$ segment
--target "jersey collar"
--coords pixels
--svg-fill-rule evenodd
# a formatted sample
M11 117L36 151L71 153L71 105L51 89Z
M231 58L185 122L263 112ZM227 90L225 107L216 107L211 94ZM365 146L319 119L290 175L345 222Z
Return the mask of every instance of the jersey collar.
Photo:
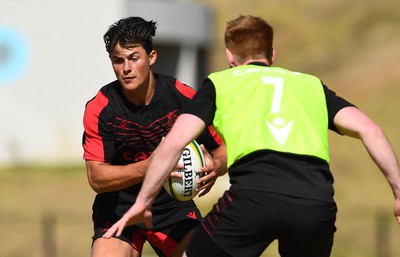
M265 66L270 66L263 62L253 61L255 62L251 62L246 65L250 65Z

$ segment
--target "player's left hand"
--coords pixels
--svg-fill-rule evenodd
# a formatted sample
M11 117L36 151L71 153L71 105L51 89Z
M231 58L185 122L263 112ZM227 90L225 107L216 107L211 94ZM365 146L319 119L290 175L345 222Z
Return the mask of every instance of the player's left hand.
M123 216L121 219L114 224L108 230L103 236L103 238L110 238L114 236L115 234L118 238L121 235L124 228L131 225L144 222L147 228L152 228L152 214L150 210L143 205L142 205L138 202L136 202Z
M205 148L204 145L200 145L200 147L203 153L205 160L206 166L201 168L198 172L202 174L197 182L200 186L195 190L201 191L199 195L198 196L200 197L206 195L211 189L215 183L218 177L224 174L226 169L225 163L220 163L219 161L212 158L209 153Z

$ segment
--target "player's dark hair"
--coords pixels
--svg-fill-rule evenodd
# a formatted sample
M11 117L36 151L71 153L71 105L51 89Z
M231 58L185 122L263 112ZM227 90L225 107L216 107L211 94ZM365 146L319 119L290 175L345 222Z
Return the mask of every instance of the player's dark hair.
M106 50L109 54L112 54L115 48L118 43L123 47L131 47L141 45L145 49L147 53L150 53L153 49L152 37L156 35L156 22L151 21L147 21L140 17L128 17L120 20L111 25L108 30L103 36L105 44Z

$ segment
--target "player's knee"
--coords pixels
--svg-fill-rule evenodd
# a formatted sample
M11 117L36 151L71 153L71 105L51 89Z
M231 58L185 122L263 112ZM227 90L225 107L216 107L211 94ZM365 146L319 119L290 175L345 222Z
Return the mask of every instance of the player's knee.
M133 257L140 257L140 253L136 250L129 244L128 243L116 238L104 239L106 238L98 238L93 244L91 253L91 257L128 257L126 256Z

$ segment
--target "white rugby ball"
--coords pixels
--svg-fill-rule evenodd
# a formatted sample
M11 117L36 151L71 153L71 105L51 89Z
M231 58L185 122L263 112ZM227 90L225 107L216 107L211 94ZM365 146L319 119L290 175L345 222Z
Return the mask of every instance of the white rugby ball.
M205 161L203 153L200 148L197 142L193 140L190 144L187 145L183 151L178 163L183 164L183 168L176 171L182 174L181 178L174 177L170 177L163 185L168 194L179 201L187 201L192 199L196 196L198 192L196 189L199 185L195 182L201 177L198 171L200 168L205 166Z

